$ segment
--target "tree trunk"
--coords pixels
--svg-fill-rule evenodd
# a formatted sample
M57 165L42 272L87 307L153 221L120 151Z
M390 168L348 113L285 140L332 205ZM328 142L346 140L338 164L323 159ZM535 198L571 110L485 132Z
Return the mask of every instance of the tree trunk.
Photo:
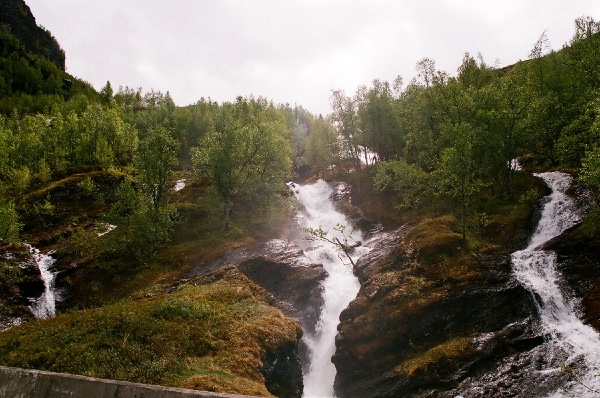
M229 228L230 214L231 213L230 202L228 198L224 201L223 209L224 217L224 225L223 230L228 230Z

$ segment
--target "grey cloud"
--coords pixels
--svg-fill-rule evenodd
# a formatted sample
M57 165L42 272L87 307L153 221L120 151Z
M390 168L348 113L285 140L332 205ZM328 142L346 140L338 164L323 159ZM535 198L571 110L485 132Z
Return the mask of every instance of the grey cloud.
M509 0L495 3L470 0L401 1L389 0L295 0L291 1L269 0L246 1L242 0L203 1L115 0L26 0L40 24L50 29L66 51L68 71L100 88L109 80L115 86L126 85L170 92L179 105L193 103L201 97L210 97L219 101L234 100L237 95L260 95L281 103L299 104L316 113L329 113L329 96L332 89L343 89L350 95L361 84L369 84L375 78L393 80L399 73L408 82L414 75L415 63L425 56L435 59L439 68L454 74L466 50L475 55L480 51L489 64L498 59L503 66L526 58L536 39L546 28L553 48L558 49L572 36L574 18L584 15L600 18L600 4L595 0L568 2L561 0Z

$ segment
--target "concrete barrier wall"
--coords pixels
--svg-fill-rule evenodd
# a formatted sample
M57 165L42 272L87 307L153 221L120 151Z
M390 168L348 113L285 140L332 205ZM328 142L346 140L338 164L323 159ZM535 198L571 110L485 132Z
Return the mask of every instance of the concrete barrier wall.
M99 379L74 375L6 367L0 366L0 397L5 398L131 398L242 398L247 396L224 394L141 384L120 381Z

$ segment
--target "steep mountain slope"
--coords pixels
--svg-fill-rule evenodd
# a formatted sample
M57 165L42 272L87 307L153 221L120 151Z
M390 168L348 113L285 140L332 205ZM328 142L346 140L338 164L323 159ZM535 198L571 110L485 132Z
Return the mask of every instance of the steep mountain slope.
M24 44L27 51L38 56L46 58L51 61L63 71L65 71L65 54L57 41L50 32L42 27L37 25L36 20L24 0L3 0L0 3L0 29L4 30L15 36Z

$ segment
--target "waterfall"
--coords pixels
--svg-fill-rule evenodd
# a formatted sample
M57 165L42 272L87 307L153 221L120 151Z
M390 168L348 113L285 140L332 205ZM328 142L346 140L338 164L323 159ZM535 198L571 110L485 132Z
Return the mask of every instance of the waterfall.
M49 269L55 261L51 256L41 253L39 249L35 248L28 244L27 246L40 272L41 277L44 283L44 293L34 302L30 308L35 317L39 319L53 317L55 316L55 300L56 302L54 285L56 273L50 271Z
M553 238L558 236L581 220L581 216L577 211L574 201L564 193L573 182L569 175L558 172L536 174L552 189L552 193L547 197L539 223L527 248L512 254L512 268L519 282L532 292L536 298L544 335L549 337L547 344L551 347L551 351L558 361L552 361L556 367L545 372L562 372L560 365L565 365L576 373L577 379L570 382L561 389L553 393L551 397L595 397L599 395L600 387L600 335L591 327L583 323L578 316L576 302L567 296L561 287L561 276L557 268L557 253L540 249L541 245Z
M304 249L305 254L314 261L323 265L329 275L322 283L323 305L314 335L306 333L302 338L309 350L310 363L304 376L304 397L334 397L333 387L336 371L331 359L335 351L335 340L340 314L356 296L360 287L358 279L354 276L352 264L342 251L332 243L317 239L296 243ZM328 232L327 237L331 240L337 238L342 242L347 238L349 245L363 241L361 232L353 229L344 215L337 211L332 200L333 189L324 181L320 180L313 184L301 186L294 184L289 185L304 208L298 215L298 222L302 228L321 229ZM354 261L370 250L367 246L356 247L351 255Z
M184 179L180 179L178 180L177 180L173 188L174 191L177 192L183 189L186 185L186 180Z

